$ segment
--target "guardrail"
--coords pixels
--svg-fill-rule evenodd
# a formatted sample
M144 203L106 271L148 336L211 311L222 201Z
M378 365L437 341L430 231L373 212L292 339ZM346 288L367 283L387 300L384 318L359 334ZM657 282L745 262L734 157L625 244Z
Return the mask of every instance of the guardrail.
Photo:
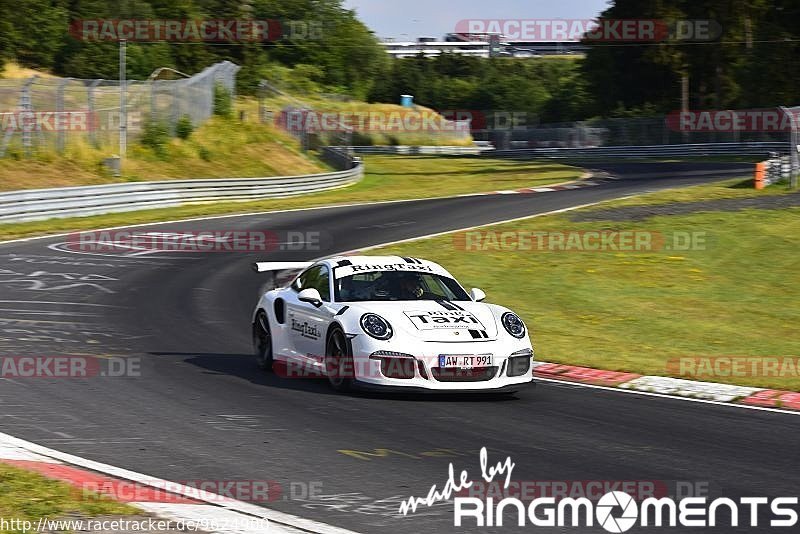
M773 152L787 153L790 148L788 143L776 142L746 142L744 143L717 143L627 146L610 146L583 148L530 148L486 151L482 154L491 157L520 158L639 158L707 156L727 155L766 156Z
M572 148L555 147L517 148L505 150L497 150L483 142L476 142L474 146L407 146L403 145L393 146L360 146L348 147L354 152L360 154L433 155L480 155L488 157L511 158L638 158L731 155L766 156L773 152L788 153L789 143L773 142L714 143L629 146L611 146Z
M385 154L408 155L478 155L487 151L493 151L493 148L484 146L420 146L398 145L376 145L372 146L356 146L350 147L355 153L364 154Z
M243 201L283 197L320 191L341 187L360 180L363 175L363 165L359 160L350 158L350 168L342 171L309 175L255 178L235 178L157 181L16 191L0 194L0 223L32 221L53 218L94 215L147 209L175 207L187 204L221 201Z

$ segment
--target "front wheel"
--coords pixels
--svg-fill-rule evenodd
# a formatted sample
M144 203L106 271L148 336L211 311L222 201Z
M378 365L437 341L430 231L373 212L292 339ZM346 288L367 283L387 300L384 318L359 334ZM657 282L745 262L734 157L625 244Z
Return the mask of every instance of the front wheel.
M353 358L349 351L347 341L343 332L338 329L334 329L329 335L326 345L325 364L327 377L332 388L337 391L342 392L348 392L352 387L354 379L354 373Z
M265 371L271 371L273 363L273 354L270 329L268 319L264 311L259 311L253 325L253 343L256 363L259 368Z

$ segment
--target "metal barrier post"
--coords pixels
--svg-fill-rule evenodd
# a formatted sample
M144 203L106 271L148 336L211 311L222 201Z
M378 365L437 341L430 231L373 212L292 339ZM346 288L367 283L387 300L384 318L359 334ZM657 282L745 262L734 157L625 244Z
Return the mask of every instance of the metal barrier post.
M800 174L800 160L799 156L800 148L800 117L797 116L800 114L800 108L791 108L781 107L780 109L785 113L789 121L791 127L790 134L790 148L789 152L790 158L790 187L794 189L797 187L798 174Z
M119 52L119 86L120 114L119 137L119 155L121 159L126 155L127 142L127 118L126 85L126 40L121 38Z
M87 87L87 101L89 114L88 121L89 136L91 144L97 148L98 145L96 130L100 125L99 123L99 119L96 115L95 94L95 88L104 80L100 79L96 79Z
M64 109L64 90L67 83L72 79L67 78L61 80L57 86L56 99L56 117L55 121L57 133L57 142L56 149L59 154L63 153L65 146L65 133L63 127L58 127L59 121L62 120Z
M22 128L23 150L26 157L30 157L32 144L31 137L31 131L36 122L33 116L33 109L31 99L31 86L38 76L34 76L27 80L22 89L21 98L21 105L20 121L22 124Z

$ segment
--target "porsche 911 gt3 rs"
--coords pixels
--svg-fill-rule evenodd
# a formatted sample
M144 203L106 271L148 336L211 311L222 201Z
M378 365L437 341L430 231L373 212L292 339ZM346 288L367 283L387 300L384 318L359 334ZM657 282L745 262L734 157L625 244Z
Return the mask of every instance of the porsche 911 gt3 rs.
M392 388L405 390L472 391L513 391L532 381L533 349L526 326L516 314L502 306L484 303L485 293L475 287L468 293L447 270L436 263L420 259L391 256L349 256L329 258L315 262L261 262L254 265L257 272L292 273L285 286L268 290L261 295L252 317L253 343L257 364L265 370L279 369L291 376L325 376L335 390L346 391L352 388Z

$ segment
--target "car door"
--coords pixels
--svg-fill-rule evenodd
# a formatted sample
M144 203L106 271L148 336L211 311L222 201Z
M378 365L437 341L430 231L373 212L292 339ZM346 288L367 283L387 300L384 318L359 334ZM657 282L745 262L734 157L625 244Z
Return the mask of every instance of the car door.
M298 357L316 362L321 362L325 353L325 337L332 314L327 310L325 304L331 303L330 274L328 267L324 264L312 266L301 274L292 285L295 295L291 302L287 302L287 320L290 331L290 335L295 351ZM318 289L324 303L319 308L310 303L300 301L295 297L299 291L311 288Z

